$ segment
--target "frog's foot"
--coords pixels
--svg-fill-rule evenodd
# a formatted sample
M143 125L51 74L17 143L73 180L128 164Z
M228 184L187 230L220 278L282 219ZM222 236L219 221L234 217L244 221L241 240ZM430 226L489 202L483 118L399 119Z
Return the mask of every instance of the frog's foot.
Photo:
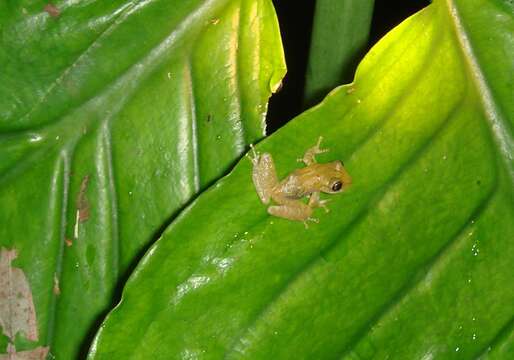
M308 224L308 220L309 221L316 223L319 223L319 219L310 217L306 219L303 222L304 225L306 230L307 229L309 228Z
M315 156L319 154L324 153L329 151L329 149L322 149L320 148L322 139L324 139L320 136L316 145L310 148L306 151L302 159L297 159L297 161L302 162L304 162L307 166L312 164L317 162L316 161Z

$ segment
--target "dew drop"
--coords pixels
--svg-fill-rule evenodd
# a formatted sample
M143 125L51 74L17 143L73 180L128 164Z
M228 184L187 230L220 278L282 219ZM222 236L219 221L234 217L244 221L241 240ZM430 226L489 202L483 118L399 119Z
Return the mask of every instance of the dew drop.
M31 134L29 138L29 141L32 142L37 142L41 140L42 138L42 136L38 134Z

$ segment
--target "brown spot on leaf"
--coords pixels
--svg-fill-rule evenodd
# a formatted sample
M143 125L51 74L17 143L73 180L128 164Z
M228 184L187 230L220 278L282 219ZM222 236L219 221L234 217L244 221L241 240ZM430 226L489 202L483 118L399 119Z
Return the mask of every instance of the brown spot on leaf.
M67 238L65 238L65 242L66 246L71 247L73 244L72 240Z
M58 275L54 273L53 282L53 292L56 296L60 295L61 292L59 284L59 280L57 276Z
M60 10L54 4L50 3L49 3L45 5L44 10L46 12L52 17L56 18L57 17L60 15Z
M17 352L13 345L9 344L7 349L8 353L6 354L0 354L0 360L42 360L46 359L49 351L49 347L38 347L34 349L25 351Z
M2 291L0 294L0 325L4 334L13 342L14 342L17 333L23 333L28 340L34 341L38 341L38 333L35 310L33 302L32 293L27 278L22 270L11 266L11 262L17 257L16 249L9 250L1 247L0 252L0 288Z
M86 195L87 189L89 182L90 177L87 174L82 180L80 187L79 192L77 199L77 209L78 213L77 218L78 222L82 223L88 220L90 214L89 209L89 203Z

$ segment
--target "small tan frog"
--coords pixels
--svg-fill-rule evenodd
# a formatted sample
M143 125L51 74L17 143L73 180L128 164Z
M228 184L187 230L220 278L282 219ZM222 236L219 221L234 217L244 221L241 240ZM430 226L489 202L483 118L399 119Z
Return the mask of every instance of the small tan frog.
M257 154L252 145L253 155L251 159L253 166L252 179L259 197L264 204L269 204L271 198L277 205L269 206L267 210L269 214L291 220L303 221L307 228L307 221L319 222L311 216L313 209L317 207L322 207L328 212L326 204L329 200L320 200L320 192L332 194L342 192L352 181L342 162L337 160L329 163L320 164L316 162L315 155L323 153L329 150L320 148L322 137L320 136L316 145L308 149L299 161L305 163L306 167L294 171L281 181L278 180L273 159L270 153ZM307 196L309 197L308 205L298 199Z

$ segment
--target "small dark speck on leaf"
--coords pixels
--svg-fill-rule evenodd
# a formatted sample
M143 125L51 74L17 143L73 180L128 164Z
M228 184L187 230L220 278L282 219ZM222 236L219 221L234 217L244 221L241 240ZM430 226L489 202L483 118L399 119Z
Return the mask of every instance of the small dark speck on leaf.
M60 15L60 10L54 5L50 3L49 3L45 5L44 10L46 12L52 17L56 18L57 17Z
M479 187L481 184L481 180L477 180L476 183Z
M210 121L211 123L212 117L212 115L210 114L208 114L207 119L208 124Z

